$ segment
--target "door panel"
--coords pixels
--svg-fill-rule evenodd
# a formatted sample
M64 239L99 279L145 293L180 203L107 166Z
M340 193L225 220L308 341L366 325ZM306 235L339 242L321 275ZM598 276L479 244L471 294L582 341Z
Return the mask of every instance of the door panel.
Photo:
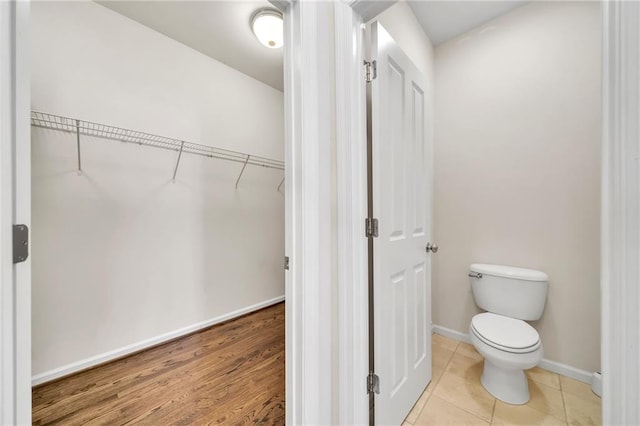
M392 378L393 388L391 392L395 393L407 379L407 370L405 362L404 351L407 345L407 336L405 335L406 313L404 307L406 282L404 273L398 273L391 281L393 295L392 302L393 309L392 318L392 330L390 330L391 342L393 342L392 359L392 370L393 374Z
M420 159L425 159L425 136L424 127L425 109L424 107L425 99L423 91L416 85L412 83L412 101L411 120L412 154L411 158L414 163L412 169L414 173L412 181L414 193L413 196L416 201L414 205L413 228L413 237L420 237L425 235L426 229L427 212L426 211L425 182L421 181L423 173L419 168L424 165L420 163Z
M414 348L413 367L416 368L427 356L426 336L428 335L427 330L427 325L431 321L425 317L426 308L422 302L426 299L425 296L426 291L425 287L419 284L426 282L425 271L425 263L414 266L414 286L413 299L414 303L412 309L414 324Z
M404 111L405 105L404 92L405 78L401 68L391 61L388 61L388 83L387 94L389 105L389 125L390 135L392 139L404 143ZM390 237L394 240L405 238L405 222L406 216L404 211L405 205L402 201L404 198L404 190L391 193L392 198L391 201L392 224ZM399 145L398 149L390 149L390 168L389 172L392 180L392 186L398 188L405 188L406 167L404 155L404 150Z
M371 164L373 216L379 219L379 237L373 241L373 274L374 368L380 379L380 394L375 397L375 416L377 425L400 425L431 379L431 357L430 262L425 249L431 229L429 174L430 163L427 157L426 89L424 77L383 28L377 22L371 26L373 60L377 61L377 77L371 84L371 114L372 160Z

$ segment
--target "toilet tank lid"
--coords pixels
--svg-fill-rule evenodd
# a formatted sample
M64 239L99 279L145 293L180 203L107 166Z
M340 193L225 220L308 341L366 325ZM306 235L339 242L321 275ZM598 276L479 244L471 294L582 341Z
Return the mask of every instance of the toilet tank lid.
M548 281L549 279L548 275L541 271L510 266L487 264L472 264L469 271L495 276L516 279L531 281Z

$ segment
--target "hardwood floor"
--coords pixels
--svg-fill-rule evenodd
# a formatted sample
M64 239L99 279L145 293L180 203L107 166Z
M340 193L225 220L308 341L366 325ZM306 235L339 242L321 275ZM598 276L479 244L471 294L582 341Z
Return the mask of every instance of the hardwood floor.
M122 425L126 424L177 425L223 424L236 425L259 423L268 425L285 424L285 341L284 302L265 309L116 361L32 389L34 425L57 424L73 425L96 424Z

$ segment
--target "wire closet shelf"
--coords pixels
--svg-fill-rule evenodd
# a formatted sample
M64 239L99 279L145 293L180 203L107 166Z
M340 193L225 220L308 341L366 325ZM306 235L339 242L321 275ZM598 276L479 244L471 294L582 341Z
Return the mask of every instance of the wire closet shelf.
M284 165L283 161L210 146L123 128L36 111L31 111L31 126L75 134L77 138L78 150L78 168L81 173L80 148L80 135L88 136L174 151L178 153L174 175L174 181L182 153L186 153L235 162L244 164L236 183L236 187L247 165L258 166L271 169L284 170ZM282 185L282 181L278 188Z

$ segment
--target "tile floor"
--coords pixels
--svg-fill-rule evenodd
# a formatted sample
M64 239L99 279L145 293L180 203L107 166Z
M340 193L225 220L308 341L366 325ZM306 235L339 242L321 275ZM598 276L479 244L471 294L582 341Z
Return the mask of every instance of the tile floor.
M433 364L433 379L405 420L403 426L412 425L581 425L601 425L601 403L599 398L591 392L591 387L585 383L537 368L527 371L531 396L530 400L526 405L514 406L498 401L483 388L480 381L483 365L483 359L473 346L435 334L432 338Z

